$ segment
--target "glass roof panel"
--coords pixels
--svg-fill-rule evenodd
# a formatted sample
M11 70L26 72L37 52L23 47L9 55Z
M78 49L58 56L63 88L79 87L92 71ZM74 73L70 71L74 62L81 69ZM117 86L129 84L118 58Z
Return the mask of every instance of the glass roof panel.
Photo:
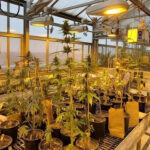
M94 1L92 0L60 0L56 3L55 8L58 9L62 9L68 7L74 6L79 4L83 4L84 3Z
M84 7L82 7L74 9L68 11L66 12L75 16L79 14L80 12L86 8L86 6Z

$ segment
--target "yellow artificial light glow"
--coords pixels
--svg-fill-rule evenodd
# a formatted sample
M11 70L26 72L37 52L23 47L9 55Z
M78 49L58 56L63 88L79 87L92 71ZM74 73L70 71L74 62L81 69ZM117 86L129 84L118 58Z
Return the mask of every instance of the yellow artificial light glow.
M78 31L70 31L71 35L72 34L80 33Z
M119 7L117 8L115 8L109 9L105 11L104 10L104 15L112 15L119 14L123 13L127 11L127 8Z
M107 36L112 38L115 37L117 37L115 36L117 35L112 33Z
M37 24L39 23L32 23L32 26L40 27L44 27L44 24L39 24L41 23Z
M128 32L128 43L132 43L137 42L138 36L138 29L136 28L134 29L129 29Z

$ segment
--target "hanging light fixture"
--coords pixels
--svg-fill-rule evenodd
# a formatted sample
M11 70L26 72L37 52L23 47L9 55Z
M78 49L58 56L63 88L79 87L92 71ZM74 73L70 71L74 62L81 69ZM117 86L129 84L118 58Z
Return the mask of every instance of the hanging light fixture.
M74 34L75 33L79 33L88 31L88 27L86 26L85 26L73 25L75 26L71 26L70 33Z
M117 37L116 36L116 35L117 34L112 33L108 34L108 37L113 38Z
M87 9L86 11L88 15L95 15L102 16L115 15L127 12L127 11L129 8L129 7L128 3L124 0L109 0L107 1L106 1L102 3L102 2L92 6Z
M54 20L52 16L44 16L46 17L41 17L35 18L32 20L31 21L31 25L33 26L42 27L46 26L51 25L53 24Z

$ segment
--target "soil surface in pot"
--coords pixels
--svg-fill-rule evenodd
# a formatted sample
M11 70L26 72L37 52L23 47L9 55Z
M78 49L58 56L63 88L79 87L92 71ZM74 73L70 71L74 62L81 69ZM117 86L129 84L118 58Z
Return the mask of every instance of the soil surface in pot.
M13 128L19 125L19 121L15 120L9 120L11 121L6 121L2 123L1 122L0 128L7 129Z
M65 146L64 148L63 146L63 150L82 150L80 148L76 146L69 148L69 146Z
M70 137L70 131L66 129L62 128L61 130L61 134L65 135ZM73 136L76 137L74 136L78 136L79 133L75 132L73 132Z
M53 140L51 144L49 146L48 142L47 144L45 140L42 141L39 145L39 150L62 150L63 145L62 141L56 138L53 138Z
M43 131L38 129L34 129L36 130L30 130L25 138L25 140L29 141L42 139L43 133Z
M99 146L99 143L95 140L91 138L90 137L88 141L88 139L83 139L79 138L76 142L76 146L80 147L81 149L92 150L97 150Z
M43 136L43 131L38 129L34 129L36 130L30 130L27 135L24 139L25 146L25 150L38 150L38 146L41 141L41 140Z
M5 135L1 135L0 138L3 136L4 136L2 140L0 140L0 150L2 150L10 146L12 142L12 138L9 136Z

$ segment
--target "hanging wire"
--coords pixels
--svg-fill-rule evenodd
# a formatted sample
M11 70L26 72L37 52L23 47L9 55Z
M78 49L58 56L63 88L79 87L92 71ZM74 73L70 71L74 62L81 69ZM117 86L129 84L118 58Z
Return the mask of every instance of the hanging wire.
M0 0L0 11L5 15L9 17L14 17L18 16L18 15L20 11L20 0L17 0L18 9L17 13L13 15L8 15L10 14L2 9L2 3L1 5L2 0Z

